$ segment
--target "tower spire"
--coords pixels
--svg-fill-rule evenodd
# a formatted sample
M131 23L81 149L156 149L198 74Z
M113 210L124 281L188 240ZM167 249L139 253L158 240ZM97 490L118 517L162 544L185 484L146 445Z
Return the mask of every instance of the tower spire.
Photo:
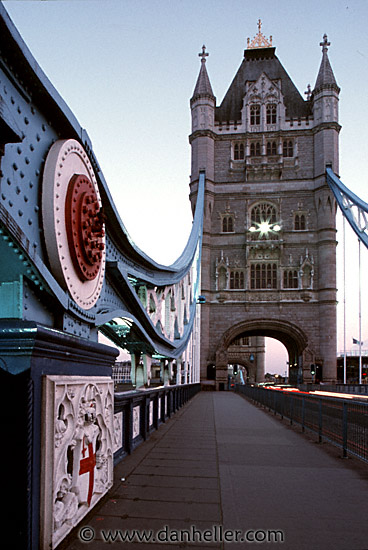
M195 88L193 94L192 100L199 96L208 96L214 99L214 96L210 82L206 67L206 58L209 54L206 50L206 45L202 45L202 51L198 55L201 59L201 66L199 74Z
M326 32L323 36L323 41L319 43L322 48L322 59L315 85L314 93L321 88L326 87L335 87L339 91L330 62L328 56L328 48L330 45Z

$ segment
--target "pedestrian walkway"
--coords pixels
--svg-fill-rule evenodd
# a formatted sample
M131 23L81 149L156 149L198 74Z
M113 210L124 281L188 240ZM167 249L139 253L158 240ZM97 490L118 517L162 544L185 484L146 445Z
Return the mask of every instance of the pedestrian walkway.
M145 549L178 548L234 549L239 548L253 549L312 550L368 550L367 510L368 506L368 467L354 459L342 460L338 449L330 452L238 395L231 392L202 392L196 396L115 469L115 484L107 497L60 546L60 550L105 550L112 543L118 548ZM150 544L139 542L140 537L150 538ZM132 542L122 540L128 536L132 538Z

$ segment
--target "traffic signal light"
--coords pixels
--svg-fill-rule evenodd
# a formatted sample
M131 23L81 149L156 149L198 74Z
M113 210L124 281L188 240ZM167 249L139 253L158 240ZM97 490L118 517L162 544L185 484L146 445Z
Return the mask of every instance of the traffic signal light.
M310 369L311 375L315 375L316 371L316 367L315 364L311 364L310 367Z
M233 374L236 375L238 374L238 365L234 365L233 368Z

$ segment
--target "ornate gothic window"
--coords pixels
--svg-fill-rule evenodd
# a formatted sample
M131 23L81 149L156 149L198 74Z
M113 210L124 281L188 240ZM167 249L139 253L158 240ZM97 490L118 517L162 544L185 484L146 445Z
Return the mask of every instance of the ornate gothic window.
M244 158L244 144L242 143L236 143L234 146L234 160L243 160Z
M228 216L224 216L222 220L222 232L226 233L233 232L234 232L234 223L233 216L227 215Z
M275 156L277 153L277 145L275 141L269 142L271 141L267 142L267 156Z
M277 118L277 108L276 104L267 104L266 107L266 124L276 124Z
M230 289L243 289L244 287L244 272L242 271L233 270L231 271L230 272Z
M301 214L299 213L294 215L294 230L299 231L306 230L306 219L305 214Z
M255 156L261 156L261 143L259 142L251 142L250 147L250 156L254 157Z
M260 224L266 222L270 224L275 224L277 220L276 215L276 207L269 203L260 203L252 208L251 213L251 224Z
M250 224L251 240L277 240L280 229L279 223L277 219L277 211L275 206L270 203L258 203L251 209L250 216Z
M286 289L297 289L298 287L298 274L297 270L285 270L284 272L284 276L283 287Z
M292 140L284 140L283 143L283 157L293 157L294 152L293 151L293 144Z
M277 263L258 263L256 264L251 264L250 277L250 289L277 289Z
M250 108L250 124L251 126L255 126L260 125L261 115L261 110L260 105L251 105Z

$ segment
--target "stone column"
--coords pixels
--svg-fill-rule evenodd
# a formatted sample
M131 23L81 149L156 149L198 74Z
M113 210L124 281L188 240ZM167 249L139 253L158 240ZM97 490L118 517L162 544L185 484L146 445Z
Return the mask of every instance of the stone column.
M148 386L150 385L151 375L151 371L152 357L149 355L145 353L144 355L143 353L143 362L144 380L144 384Z
M182 363L182 359L180 358L178 358L176 362L177 364L176 382L177 385L180 385L181 383L181 378L182 374L181 371Z
M216 390L219 391L226 390L228 382L228 375L227 371L228 367L228 361L227 350L219 350L216 354Z
M263 382L265 378L265 350L264 337L257 336L256 339L256 382Z
M45 416L44 403L45 396L43 381L48 376L79 377L87 387L89 379L100 377L112 386L111 373L118 351L114 348L44 327L32 321L0 320L0 379L2 394L0 409L2 418L12 420L3 423L2 440L8 444L2 458L5 475L2 488L6 497L6 506L3 512L3 520L12 537L13 548L51 548L51 539L58 535L56 523L41 517L41 510L54 511L57 507L57 492L46 482L43 468L44 458L44 444L47 433L62 440L66 436L64 420L65 409L59 408L58 413L59 417L54 419L55 426L48 433L44 427ZM40 501L46 497L53 500L48 508ZM71 518L70 529L74 526L75 518Z
M133 351L135 352L131 352L131 375L132 385L138 388L144 385L144 378L143 367L144 366L140 365L141 352Z

